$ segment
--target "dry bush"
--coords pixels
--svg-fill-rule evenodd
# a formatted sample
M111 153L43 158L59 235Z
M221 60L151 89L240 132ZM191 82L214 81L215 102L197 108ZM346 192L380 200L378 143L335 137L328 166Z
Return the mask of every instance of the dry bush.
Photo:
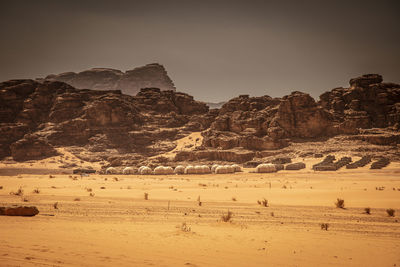
M89 195L90 197L94 197L95 195L92 191Z
M236 197L232 197L232 201L237 201Z
M190 232L191 230L191 228L185 223L187 222L183 222L181 226L181 230L184 232Z
M329 225L328 223L321 223L320 226L321 226L321 230L325 230L328 231Z
M233 214L232 212L228 210L227 214L222 215L221 218L223 222L229 222L232 218Z
M107 188L103 186L101 187L99 188L101 189L105 189Z
M23 187L19 187L19 189L15 192L11 191L13 192L10 192L10 195L14 195L21 196L25 193L24 192L22 188Z
M53 205L54 209L58 209L58 202L55 202Z
M25 197L23 197L22 200L24 202L29 202L29 200Z
M41 193L40 192L39 188L35 188L33 191L33 193L37 194Z
M371 209L368 207L366 208L364 208L365 213L369 215L370 215L370 213Z
M74 201L80 201L80 198L75 198Z
M148 200L148 196L149 194L148 193L144 193L144 199L147 200Z
M51 175L49 175L49 178L55 178L55 176Z
M0 186L0 190L3 189L3 186Z
M268 204L268 200L264 198L263 200L257 200L257 203L262 206L266 207L270 206Z
M387 209L386 211L388 215L388 216L393 217L395 216L395 210L393 209Z
M342 199L337 198L337 201L335 202L335 206L338 208L344 209L345 205L344 204L344 200Z
M274 212L271 212L270 214L273 218L274 216Z
M86 188L87 193L88 192L92 192L92 188Z

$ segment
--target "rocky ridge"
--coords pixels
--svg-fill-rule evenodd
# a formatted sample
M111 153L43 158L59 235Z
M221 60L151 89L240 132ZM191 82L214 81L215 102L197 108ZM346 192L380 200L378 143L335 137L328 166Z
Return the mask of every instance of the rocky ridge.
M114 166L163 163L170 160L162 157L154 157L175 149L177 140L193 132L202 131L203 143L190 151L178 151L170 165L188 161L221 162L238 162L250 166L263 162L271 162L277 157L317 157L337 151L347 151L352 154L362 156L369 154L389 157L393 160L400 160L399 146L400 142L400 85L383 82L381 75L369 74L350 80L350 88L336 88L321 95L320 101L315 101L308 93L294 92L282 98L241 96L231 99L219 109L209 109L207 105L184 93L156 88L143 88L134 96L124 94L119 90L99 90L77 89L63 82L55 81L12 80L0 83L0 158L11 156L16 160L39 159L57 154L57 147L68 147L69 151L87 161L104 161L106 165Z

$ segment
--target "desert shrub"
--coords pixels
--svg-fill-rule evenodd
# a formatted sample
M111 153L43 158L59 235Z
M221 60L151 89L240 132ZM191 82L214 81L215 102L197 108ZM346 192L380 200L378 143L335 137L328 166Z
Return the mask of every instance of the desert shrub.
M368 207L364 209L365 213L369 215L371 210L369 207Z
M13 192L10 192L10 195L14 195L21 196L25 193L24 192L22 188L23 187L19 187L19 189L15 192L11 191Z
M75 198L74 201L80 201L80 198Z
M183 222L181 226L181 230L184 232L190 232L191 230L191 228L185 223L187 222Z
M232 197L232 201L237 201L236 197Z
M95 195L92 191L89 195L90 197L94 197Z
M92 188L86 188L87 193L88 192L92 192Z
M145 194L144 192L144 199L147 200L148 200L148 195L150 195L146 192Z
M328 223L321 223L320 226L321 226L321 230L325 230L328 231L329 225Z
M225 222L229 222L232 218L233 213L230 211L228 211L227 214L223 214L221 217L222 221Z
M55 202L53 205L54 209L58 209L58 202Z
M335 206L338 208L344 209L345 205L344 204L344 200L342 199L337 198L337 201L335 202Z
M33 193L37 194L41 193L40 192L39 188L35 188L33 191Z
M264 198L263 200L258 200L257 203L262 206L266 207L270 206L268 204L268 200Z
M25 197L23 197L22 200L24 202L29 202L29 200Z
M388 209L386 210L387 214L391 217L394 217L395 215L395 210L393 209Z

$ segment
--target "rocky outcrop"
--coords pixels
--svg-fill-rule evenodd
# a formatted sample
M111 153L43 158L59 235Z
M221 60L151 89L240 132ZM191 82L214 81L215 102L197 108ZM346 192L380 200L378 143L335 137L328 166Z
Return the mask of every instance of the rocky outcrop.
M336 129L336 133L351 134L359 133L359 129L378 128L392 127L399 128L400 120L400 85L382 82L382 76L375 74L370 74L355 78L350 80L351 88L336 88L321 95L319 104L332 114Z
M11 154L14 159L18 161L22 161L34 159L40 159L50 157L58 154L57 152L45 139L36 137L37 136L27 134L25 137L17 141L10 146Z
M135 95L143 88L147 88L152 87L159 88L162 90L169 90L176 91L175 87L172 81L169 77L164 67L160 64L154 63L123 72L119 70L104 68L95 68L77 73L71 72L62 73L57 75L50 75L45 78L45 80L52 81L59 81L64 82L78 89L109 90L121 90L124 94Z
M107 161L113 166L145 164L150 158L172 150L177 146L175 141L193 132L202 132L202 145L195 150L180 152L175 157L176 162L186 160L248 162L249 167L252 163L272 161L271 156L289 157L303 157L334 153L339 143L345 143L348 148L361 156L365 153L372 152L380 156L390 149L387 157L391 159L400 158L398 150L400 139L400 85L382 82L382 77L378 75L366 75L350 80L350 88L337 88L322 94L318 103L308 94L297 91L281 98L273 98L268 96L254 97L241 95L227 102L219 109L209 109L205 103L196 101L189 94L153 87L141 88L136 95L125 95L116 84L127 74L115 70L98 69L80 74L63 74L61 79L79 82L83 86L102 90L77 89L51 76L42 81L24 80L13 80L0 83L0 159L11 155L17 160L35 159L55 155L57 147L69 147L70 151L82 159L89 161ZM158 73L159 66L152 64L128 74L136 81L151 69ZM315 145L328 140L332 140L328 146Z
M217 113L209 111L205 103L195 101L192 96L183 93L171 91L163 91L158 88L142 88L136 96L122 94L120 90L101 90L77 89L65 83L56 81L48 81L38 82L30 80L16 80L0 83L0 100L1 106L0 135L1 158L11 155L17 161L42 158L57 154L55 147L75 146L83 148L79 155L91 160L106 160L121 154L128 154L127 158L137 158L154 155L172 150L175 145L173 141L183 137L192 131L201 131L209 127Z
M256 97L250 97L246 95L242 95L229 101L221 107L215 120L209 130L204 132L203 146L222 149L230 149L238 147L253 150L279 149L288 145L292 142L301 140L305 141L320 138L326 138L341 134L361 134L363 129L392 127L394 131L400 130L400 85L389 83L383 83L382 76L375 74L369 74L350 80L351 88L336 88L321 95L319 103L315 101L310 95L300 92L295 92L281 98L272 98L268 96ZM400 142L396 133L386 135L358 135L354 137L373 144L388 145L395 145Z

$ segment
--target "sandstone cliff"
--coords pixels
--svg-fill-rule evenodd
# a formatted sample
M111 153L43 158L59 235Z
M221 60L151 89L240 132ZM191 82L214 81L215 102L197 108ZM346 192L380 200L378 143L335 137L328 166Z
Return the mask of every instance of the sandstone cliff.
M114 166L142 163L174 149L176 145L175 141L193 132L202 132L203 140L201 145L191 151L177 151L174 161L235 161L252 165L279 156L303 157L330 153L336 151L348 151L361 156L365 154L383 155L400 161L400 85L384 82L380 75L370 74L350 80L350 88L336 88L321 95L320 100L316 102L308 93L294 92L282 98L241 96L231 99L219 109L209 109L207 105L184 93L156 88L142 88L135 96L124 94L119 90L99 90L77 89L63 82L55 81L12 80L0 83L0 158L11 156L16 160L37 159L55 155L58 147L66 147L82 159L92 161L105 161Z

